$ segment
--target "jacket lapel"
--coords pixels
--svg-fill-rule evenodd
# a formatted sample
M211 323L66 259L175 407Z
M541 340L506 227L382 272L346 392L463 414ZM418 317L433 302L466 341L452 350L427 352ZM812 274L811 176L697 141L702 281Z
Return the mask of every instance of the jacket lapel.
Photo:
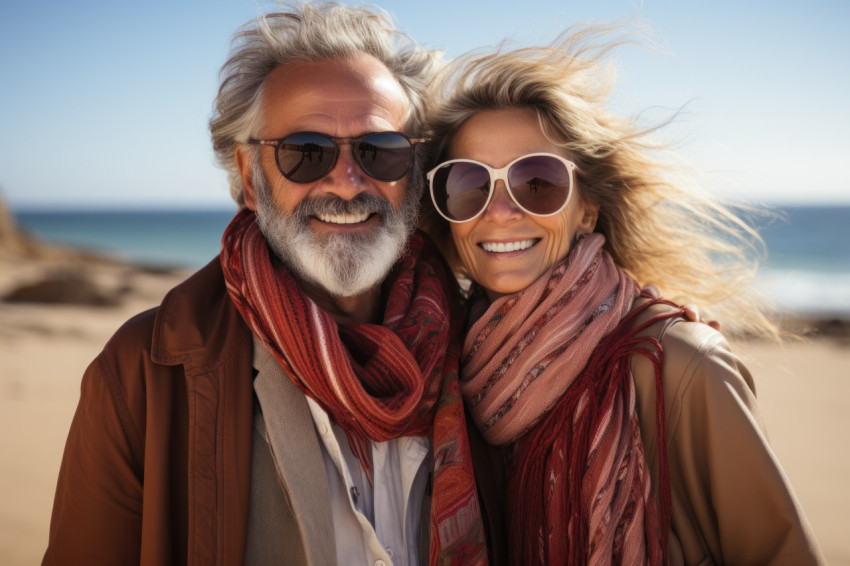
M304 394L294 385L278 363L260 342L254 339L254 366L259 371L254 381L254 389L261 406L269 443L273 453L281 486L292 505L294 518L300 525L309 564L333 564L337 562L333 523L327 477L321 450L311 414Z

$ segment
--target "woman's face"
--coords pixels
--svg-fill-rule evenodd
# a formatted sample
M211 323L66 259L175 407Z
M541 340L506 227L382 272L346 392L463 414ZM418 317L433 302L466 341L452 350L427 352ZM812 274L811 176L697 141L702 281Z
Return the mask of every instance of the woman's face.
M553 265L567 255L577 232L587 233L592 232L596 222L598 207L583 203L574 186L565 208L555 215L543 217L528 214L515 204L501 180L496 182L495 191L486 211L468 222L450 224L453 240L469 276L485 289L490 300L520 291L528 286ZM532 153L552 153L572 159L566 151L546 139L540 128L537 114L529 109L502 109L484 111L468 119L455 134L449 147L451 159L472 159L499 169L517 158ZM498 247L514 251L495 251ZM497 244L510 244L503 247Z

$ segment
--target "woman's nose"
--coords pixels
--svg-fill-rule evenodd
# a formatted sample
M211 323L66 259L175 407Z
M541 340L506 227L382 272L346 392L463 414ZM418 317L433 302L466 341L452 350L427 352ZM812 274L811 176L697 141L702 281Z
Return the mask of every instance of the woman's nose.
M494 193L484 214L492 221L497 222L503 222L517 219L526 213L520 208L519 208L510 195L504 182L497 179L494 189Z

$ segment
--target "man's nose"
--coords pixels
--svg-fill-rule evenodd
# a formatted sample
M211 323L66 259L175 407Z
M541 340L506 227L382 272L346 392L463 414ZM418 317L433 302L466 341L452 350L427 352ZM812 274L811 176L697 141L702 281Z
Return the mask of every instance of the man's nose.
M332 194L345 200L349 200L372 187L370 180L361 168L354 158L351 143L340 144L340 152L335 166L321 181L319 186L324 192Z

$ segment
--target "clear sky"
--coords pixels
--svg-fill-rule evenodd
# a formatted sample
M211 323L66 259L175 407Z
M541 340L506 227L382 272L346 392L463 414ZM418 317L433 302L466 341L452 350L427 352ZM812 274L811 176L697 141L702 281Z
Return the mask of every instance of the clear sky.
M618 111L633 117L650 108L652 116L666 116L685 106L684 115L661 136L677 143L685 157L704 173L707 187L726 196L768 204L850 202L850 2L843 0L721 0L710 2L691 0L607 0L445 1L380 0L375 3L394 15L400 28L426 46L444 49L449 57L510 39L517 45L546 43L571 24L590 21L607 22L638 16L653 28L665 53L626 48L615 55L619 79L611 102ZM225 207L231 204L224 173L214 165L207 129L219 68L225 60L233 30L260 12L270 11L275 4L264 0L149 0L143 3L120 0L36 1L11 0L0 3L0 193L13 208L104 207Z

